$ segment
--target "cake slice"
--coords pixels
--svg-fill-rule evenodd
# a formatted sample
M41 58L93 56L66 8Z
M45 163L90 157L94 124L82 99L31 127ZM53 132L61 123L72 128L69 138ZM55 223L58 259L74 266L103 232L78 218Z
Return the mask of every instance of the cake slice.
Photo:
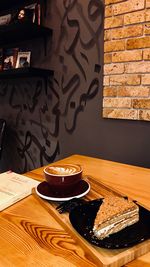
M104 198L102 203L96 215L95 222L94 220L93 232L96 237L101 240L110 235L118 232L126 227L131 225L135 223L139 220L139 208L133 201L125 199L126 198L115 196L109 196L105 198Z

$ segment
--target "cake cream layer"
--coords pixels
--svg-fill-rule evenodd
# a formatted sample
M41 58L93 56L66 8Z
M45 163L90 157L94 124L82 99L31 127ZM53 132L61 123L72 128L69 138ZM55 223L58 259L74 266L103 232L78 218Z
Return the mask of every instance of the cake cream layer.
M93 230L100 230L102 228L106 227L111 224L118 222L122 222L120 221L124 220L128 218L132 218L130 217L135 216L137 215L139 219L139 212L138 205L136 209L134 209L130 210L125 213L118 214L112 217L113 218L108 218L108 220L103 221L105 222L99 222L101 223L96 222L93 228Z
M110 223L108 226L108 224L104 226L100 226L102 227L98 229L95 229L93 228L94 235L99 239L104 239L104 238L109 236L111 234L116 233L122 230L128 226L129 226L137 222L138 222L139 218L138 214L134 214L134 215L131 216L133 217L125 218L122 216L122 219L118 220L119 221L113 222L114 223L108 222Z

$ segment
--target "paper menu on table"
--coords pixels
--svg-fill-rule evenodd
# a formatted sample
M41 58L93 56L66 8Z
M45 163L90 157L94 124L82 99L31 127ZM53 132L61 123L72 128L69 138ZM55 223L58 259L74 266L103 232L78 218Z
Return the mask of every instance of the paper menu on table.
M14 172L5 172L0 174L0 211L1 211L11 205L22 199L27 196L31 194L32 190L32 188L36 187L40 182L31 178L25 176Z

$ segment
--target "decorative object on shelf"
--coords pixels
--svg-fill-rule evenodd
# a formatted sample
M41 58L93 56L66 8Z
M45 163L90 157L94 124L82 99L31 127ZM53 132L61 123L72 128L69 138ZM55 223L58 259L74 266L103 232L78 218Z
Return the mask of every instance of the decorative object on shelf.
M3 56L3 65L2 69L5 70L12 69L16 67L17 56L18 54L19 48L10 48L8 49L4 49Z
M11 14L7 14L7 15L0 16L0 26L4 25L8 25L10 23L12 16Z
M27 51L29 52L18 52L17 60L16 64L16 68L20 68L29 67L30 65L31 51Z
M32 4L28 6L25 7L25 13L26 11L28 16L28 12L32 14L32 22L37 24L40 25L41 23L41 5L37 3L33 3L35 4Z
M21 9L18 14L17 17L18 21L19 20L25 19L26 14L25 13L25 9Z

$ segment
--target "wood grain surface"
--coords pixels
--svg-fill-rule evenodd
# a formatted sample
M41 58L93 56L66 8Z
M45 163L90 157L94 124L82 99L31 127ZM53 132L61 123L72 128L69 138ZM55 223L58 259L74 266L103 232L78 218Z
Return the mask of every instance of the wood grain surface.
M56 208L57 202L48 202L38 197L33 189L33 194L1 212L0 215L0 267L24 267L28 266L43 267L49 267L53 266L58 267L93 266L117 267L121 266L132 267L146 267L150 266L150 240L146 241L131 248L125 249L111 250L99 248L90 244L77 233L71 225L68 218L68 214L59 214ZM77 155L74 155L60 161L62 163L73 163L80 164L83 168L83 177L89 181L91 188L85 199L89 200L98 198L101 196L105 196L114 192L132 198L145 207L150 210L150 173L149 169L131 166L89 157ZM41 181L43 180L43 167L26 173L26 175Z

